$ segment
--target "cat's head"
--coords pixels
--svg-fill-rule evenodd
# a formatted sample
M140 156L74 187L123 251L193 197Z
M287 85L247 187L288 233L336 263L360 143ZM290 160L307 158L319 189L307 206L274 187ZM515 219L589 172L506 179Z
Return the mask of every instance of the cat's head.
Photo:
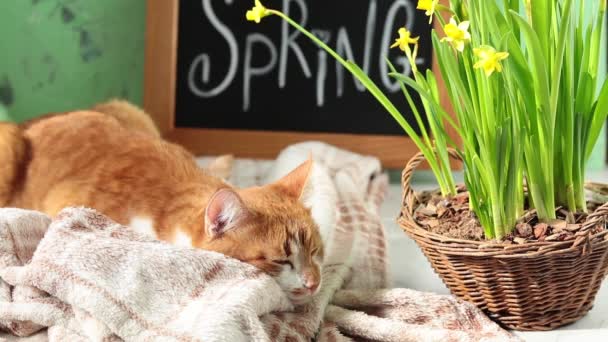
M236 191L229 188L221 189L212 196L205 211L205 233L196 245L202 248L217 251L253 265L274 277L292 301L296 304L307 302L319 290L321 283L321 269L324 251L318 227L311 215L309 197L313 185L308 182L312 167L312 160L308 160L280 180L265 186L248 188Z

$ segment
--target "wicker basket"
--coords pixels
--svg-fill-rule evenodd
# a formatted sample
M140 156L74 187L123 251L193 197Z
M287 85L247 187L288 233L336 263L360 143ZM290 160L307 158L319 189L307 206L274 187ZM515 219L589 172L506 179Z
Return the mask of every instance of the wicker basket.
M577 321L592 308L595 297L608 270L608 232L605 227L608 216L608 203L603 205L590 215L574 240L559 242L541 242L518 245L470 241L450 238L429 232L418 225L413 218L418 201L410 185L412 173L425 158L420 152L410 160L403 172L402 178L404 194L399 224L411 238L415 240L439 276L454 295L475 304L493 319L508 328L527 331L549 330ZM599 224L604 225L603 232L591 236L589 232ZM453 149L450 153L452 158L460 159Z

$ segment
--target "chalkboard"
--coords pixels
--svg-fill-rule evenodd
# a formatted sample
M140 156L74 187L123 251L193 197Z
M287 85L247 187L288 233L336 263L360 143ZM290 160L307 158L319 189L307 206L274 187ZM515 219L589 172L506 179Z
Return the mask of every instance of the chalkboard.
M144 91L144 107L153 116L167 139L180 143L197 154L233 153L237 156L271 158L286 145L306 140L320 140L361 153L377 155L386 166L401 167L418 150L398 124L373 97L341 66L316 45L277 17L271 16L256 24L245 20L245 12L253 6L253 0L147 0L146 57ZM389 58L399 71L409 74L410 68L402 51L388 48L397 36L398 29L405 26L420 38L417 65L420 70L431 68L439 75L433 56L428 17L416 8L417 0L331 0L262 0L267 7L282 10L309 29L347 59L353 60L364 69L400 110L413 127L419 128L397 83L389 77L385 57ZM442 104L447 104L445 92L441 91Z
M195 127L282 131L404 135L403 130L369 93L340 65L312 42L276 17L265 18L261 24L245 21L244 15L254 1L204 1L181 1L179 5L176 122L176 127ZM328 1L302 0L268 1L264 5L280 9L309 28L343 56L355 61L364 69L403 111L408 121L415 123L398 84L387 76L388 70L384 57L388 55L395 65L408 74L410 69L403 52L397 49L389 50L399 28L405 26L421 38L417 64L421 70L431 67L430 25L423 11L416 10L416 0L370 0L366 1L336 0ZM203 109L200 114L192 115L191 108Z

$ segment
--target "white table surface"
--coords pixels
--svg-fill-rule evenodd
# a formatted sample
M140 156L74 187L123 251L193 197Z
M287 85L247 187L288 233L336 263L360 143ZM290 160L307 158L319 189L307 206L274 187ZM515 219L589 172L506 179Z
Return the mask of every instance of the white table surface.
M390 261L392 274L395 287L404 287L423 291L448 294L448 290L437 275L433 271L429 263L413 240L408 237L396 223L396 218L400 210L401 192L401 185L391 184L387 197L381 209L381 213L387 234ZM608 341L608 280L606 280L597 295L594 308L584 317L577 322L550 332L518 332L517 334L526 341L535 342L565 342L570 341L583 342ZM419 189L433 187L432 176L423 173L414 179L414 186ZM608 171L589 175L590 180L608 182Z

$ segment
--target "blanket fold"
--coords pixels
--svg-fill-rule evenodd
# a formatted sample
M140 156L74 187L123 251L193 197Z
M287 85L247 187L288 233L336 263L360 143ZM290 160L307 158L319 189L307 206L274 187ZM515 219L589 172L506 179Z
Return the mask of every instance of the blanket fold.
M325 243L328 248L321 290L311 303L294 308L273 279L252 266L213 252L174 246L141 235L115 223L94 210L83 208L66 208L52 221L41 213L16 209L0 209L0 329L14 336L29 336L44 328L37 336L48 341L282 341L346 341L356 340L379 341L508 341L517 339L484 316L476 307L450 296L442 296L403 289L383 289L390 287L385 236L379 211L388 183L386 175L380 174L380 165L376 159L357 155L320 143L303 143L291 147L281 155L271 173L306 159L311 152L320 168L331 180L336 196L334 203L324 204L326 209L335 211L335 226ZM261 181L268 177L268 167L248 168L249 175L233 171L232 184L244 186L242 179ZM237 160L235 171L244 170Z

